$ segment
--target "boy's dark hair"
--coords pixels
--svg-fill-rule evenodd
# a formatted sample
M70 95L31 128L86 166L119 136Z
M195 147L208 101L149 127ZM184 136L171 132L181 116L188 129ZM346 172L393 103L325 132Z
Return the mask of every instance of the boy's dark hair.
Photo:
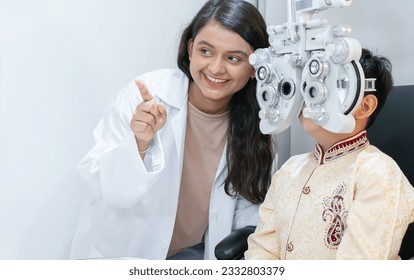
M366 129L373 125L373 124L384 105L387 97L391 91L393 87L392 66L391 62L386 58L382 56L378 56L374 55L370 50L363 48L361 57L359 61L363 69L366 78L374 78L376 79L375 83L376 91L370 92L365 92L365 95L372 94L376 96L378 101L377 107L370 117L368 121Z
M230 105L230 115L227 144L227 161L228 173L224 183L225 192L230 195L240 194L252 203L262 203L271 181L272 166L274 153L272 137L261 133L259 127L260 120L258 114L260 109L256 100L256 79L254 78L247 82L243 89L233 95ZM206 24L213 21L238 34L254 49L269 47L268 36L265 21L257 9L249 2L238 0L209 0L200 10L182 33L178 51L177 63L180 70L184 72L189 79L193 80L189 68L190 63L188 49L188 42L195 37Z

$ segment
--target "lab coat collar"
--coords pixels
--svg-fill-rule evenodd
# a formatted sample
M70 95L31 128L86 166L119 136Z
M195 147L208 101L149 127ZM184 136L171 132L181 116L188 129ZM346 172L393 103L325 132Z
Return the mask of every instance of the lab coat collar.
M165 72L165 75L162 74L158 76L164 80L157 85L160 87L157 93L157 97L163 101L171 106L176 108L180 110L187 107L187 102L188 90L189 84L189 80L185 74L181 71L176 69L162 69L161 72Z

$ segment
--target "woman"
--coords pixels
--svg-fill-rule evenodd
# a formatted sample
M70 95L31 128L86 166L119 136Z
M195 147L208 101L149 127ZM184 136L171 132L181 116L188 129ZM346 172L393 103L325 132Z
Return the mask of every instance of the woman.
M165 69L141 75L121 92L115 99L94 132L96 144L79 165L79 170L90 186L90 196L85 205L72 247L71 258L126 257L136 257L150 259L163 259L199 242L205 241L204 259L214 259L214 246L234 229L258 223L257 204L262 202L269 186L274 152L272 137L260 134L258 114L259 109L255 99L256 82L253 68L248 62L248 57L256 48L268 47L268 38L264 21L257 9L247 2L236 0L211 0L206 3L183 32L178 53L178 69Z

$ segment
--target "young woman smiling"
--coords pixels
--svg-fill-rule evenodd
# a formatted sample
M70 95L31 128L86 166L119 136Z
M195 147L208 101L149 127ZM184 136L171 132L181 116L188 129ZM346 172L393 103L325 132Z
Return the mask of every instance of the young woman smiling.
M274 142L271 136L260 134L254 69L248 62L248 57L255 49L268 47L268 37L264 20L256 8L248 2L237 0L209 0L201 9L183 32L179 46L177 63L179 69L164 69L140 75L116 97L94 131L96 144L79 164L79 171L86 180L90 190L72 246L71 258L132 257L151 259L163 259L197 243L205 242L204 259L214 259L214 246L235 229L248 225L256 225L258 218L258 206L263 200L269 185L274 163Z

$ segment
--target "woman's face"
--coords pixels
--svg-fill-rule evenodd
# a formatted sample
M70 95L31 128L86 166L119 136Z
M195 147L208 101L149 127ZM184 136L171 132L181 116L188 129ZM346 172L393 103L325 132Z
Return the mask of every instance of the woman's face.
M190 72L194 81L193 87L197 95L201 94L201 98L207 101L226 102L230 102L232 95L242 89L254 74L254 68L249 64L248 59L253 50L249 44L236 33L225 28L216 22L213 21L206 24L189 44Z

